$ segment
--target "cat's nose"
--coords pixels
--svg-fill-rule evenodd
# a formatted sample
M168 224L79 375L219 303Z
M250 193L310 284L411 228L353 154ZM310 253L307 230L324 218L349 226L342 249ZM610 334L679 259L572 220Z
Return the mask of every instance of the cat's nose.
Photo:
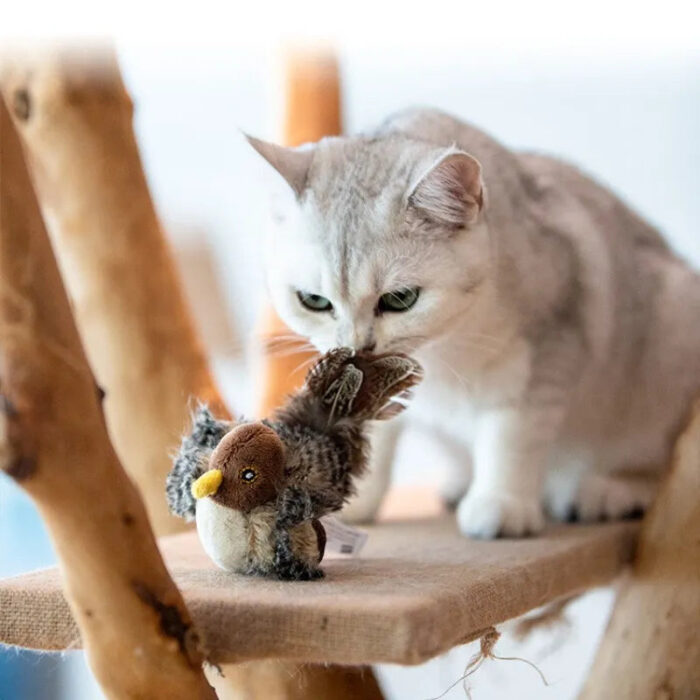
M373 340L364 344L364 346L360 349L363 351L369 352L373 352L376 348L376 341Z

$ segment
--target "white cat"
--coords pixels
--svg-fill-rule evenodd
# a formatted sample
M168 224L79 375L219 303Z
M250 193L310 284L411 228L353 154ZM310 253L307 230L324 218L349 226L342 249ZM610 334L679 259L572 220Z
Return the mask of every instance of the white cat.
M512 152L478 130L440 112L424 110L399 114L369 136L327 139L294 150L251 139L252 144L286 180L296 195L272 232L267 260L269 287L276 310L291 329L307 338L322 352L338 345L410 353L423 363L426 375L406 418L427 425L463 449L462 470L449 482L461 531L474 537L515 536L538 533L544 525L543 505L555 518L617 518L646 507L653 495L653 483L619 478L619 473L633 468L657 476L667 463L670 445L700 384L700 278L672 253L659 234L609 192L567 164L546 157ZM388 434L375 449L373 473L350 510L355 519L371 519L388 483L395 434Z

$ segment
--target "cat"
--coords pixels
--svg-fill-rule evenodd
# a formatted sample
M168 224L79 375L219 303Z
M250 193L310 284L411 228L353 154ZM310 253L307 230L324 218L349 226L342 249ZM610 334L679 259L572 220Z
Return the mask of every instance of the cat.
M425 378L406 414L409 423L426 426L457 450L459 466L446 487L446 498L455 502L458 526L465 535L481 538L535 535L545 526L545 512L559 520L616 519L646 509L693 397L700 389L700 277L671 250L660 234L606 189L566 163L546 156L511 151L483 132L443 112L425 109L397 113L369 135L328 138L293 149L247 137L252 145L286 181L292 192L270 235L266 266L271 300L284 323L323 352L337 345L378 352L406 352L424 365ZM355 520L372 519L387 486L398 430L391 425L374 448L372 472L348 515ZM624 478L630 469L646 478Z

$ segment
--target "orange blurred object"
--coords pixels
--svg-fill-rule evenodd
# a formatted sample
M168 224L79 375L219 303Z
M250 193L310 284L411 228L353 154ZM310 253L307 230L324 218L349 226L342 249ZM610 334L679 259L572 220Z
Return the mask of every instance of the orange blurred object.
M312 50L289 50L285 56L283 138L285 145L296 146L306 142L315 141L325 136L340 134L342 128L338 61L330 50L316 49ZM262 367L258 383L260 388L256 413L260 416L266 416L283 403L286 397L302 384L311 359L316 354L307 350L295 352L293 335L272 308L268 306L262 318L259 333L261 339ZM304 340L299 336L299 346L304 345Z

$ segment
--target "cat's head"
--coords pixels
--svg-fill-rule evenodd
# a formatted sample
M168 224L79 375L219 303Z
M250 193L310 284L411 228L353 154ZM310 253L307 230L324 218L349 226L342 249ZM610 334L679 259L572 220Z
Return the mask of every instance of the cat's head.
M321 352L340 345L369 350L411 352L449 333L471 305L488 270L488 237L483 215L484 195L480 164L471 156L455 148L444 148L394 135L387 138L329 138L312 145L291 149L250 138L251 145L273 166L291 188L287 203L277 217L268 241L266 262L269 289L277 312L293 331L308 338Z

